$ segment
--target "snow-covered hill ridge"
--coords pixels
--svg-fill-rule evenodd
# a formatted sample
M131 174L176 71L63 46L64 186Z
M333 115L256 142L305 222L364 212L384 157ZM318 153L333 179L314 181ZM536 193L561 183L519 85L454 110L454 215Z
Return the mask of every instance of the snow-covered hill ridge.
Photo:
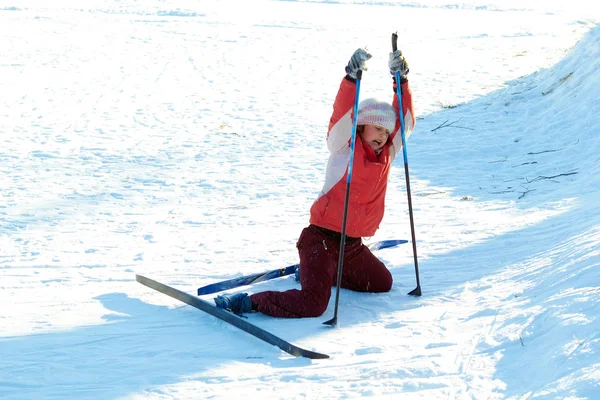
M453 153L448 158L454 168L471 168L471 155L480 158L481 179L464 184L474 184L479 189L472 195L511 200L520 200L518 204L531 204L527 201L533 197L535 202L564 200L565 189L574 196L579 197L599 190L600 155L596 151L598 144L597 130L600 126L600 99L597 95L597 86L600 81L600 29L596 26L555 66L508 83L507 87L477 100L427 118L419 124L423 134L412 143L414 151L426 151L430 146L428 140L439 143L441 148L449 147ZM463 171L454 169L451 174L460 176ZM473 125L480 118L483 124ZM449 156L441 152L440 157Z
M484 265L470 266L487 272L459 275L473 278L462 297L464 301L478 303L479 313L465 317L488 325L490 330L482 334L473 351L474 359L499 358L496 375L505 385L506 395L536 394L562 397L572 395L593 398L599 393L600 371L600 212L600 99L597 88L600 83L600 27L596 26L555 66L508 83L507 87L478 100L426 117L420 123L420 134L414 135L409 146L413 152L412 160L420 178L427 179L430 184L443 186L457 196L467 195L484 202L508 201L526 213L547 209L558 212L542 221L483 244L431 260L433 264L449 272L464 263L480 262ZM431 152L438 152L440 165L420 165L420 159L432 160L425 155Z

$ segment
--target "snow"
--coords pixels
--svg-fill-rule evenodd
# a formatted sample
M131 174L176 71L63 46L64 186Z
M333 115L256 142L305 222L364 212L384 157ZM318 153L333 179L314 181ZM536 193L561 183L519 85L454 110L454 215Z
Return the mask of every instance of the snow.
M0 276L0 395L4 399L166 399L251 398L600 399L600 113L600 5L586 1L328 1L195 1L3 0L0 4ZM394 276L394 288L387 294L364 294L341 290L338 328L321 325L333 315L334 297L323 317L284 321L252 313L249 321L297 345L331 355L326 361L295 358L225 323L135 282L136 272L190 293L205 284L297 263L295 241L308 220L308 210L321 188L328 154L324 139L332 104L346 61L357 47L366 46L374 56L363 76L361 98L392 95L387 64L391 33L396 31L411 68L410 76L418 122L407 144L423 297L406 296L416 286L411 244L377 252ZM394 164L388 187L386 217L373 240L411 239L402 156ZM240 289L249 292L297 288L291 276Z

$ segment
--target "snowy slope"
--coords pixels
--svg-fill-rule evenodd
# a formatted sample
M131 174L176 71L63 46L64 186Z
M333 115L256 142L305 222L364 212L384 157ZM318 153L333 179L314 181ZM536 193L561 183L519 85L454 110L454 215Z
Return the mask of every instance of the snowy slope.
M496 361L494 377L499 381L498 389L504 396L596 398L600 393L599 334L600 230L598 208L600 204L600 156L597 151L600 103L595 86L599 80L600 29L596 27L557 65L509 83L507 87L475 101L425 118L421 123L421 132L428 132L414 138L411 144L420 152L433 147L441 160L433 169L431 164L420 165L415 155L415 168L420 178L435 186L455 183L445 194L461 201L466 195L469 202L494 204L502 209L509 200L511 209L536 222L504 235L489 231L490 238L482 243L429 261L450 276L437 281L444 294L449 284L459 284L460 289L452 298L479 304L464 314L463 321L484 327L476 338L470 360L471 368L489 369L491 359ZM468 225L485 224L486 216L494 218L494 214L486 213ZM466 217L462 213L453 218L459 224ZM464 276L469 276L469 285L461 285ZM451 128L460 125L474 130Z
M350 397L456 399L600 398L600 224L599 51L598 7L585 2L489 1L453 2L205 1L42 1L0 2L0 135L0 397L9 399L118 398L346 398ZM340 293L340 328L332 329L320 325L332 315L334 302L321 318L285 321L254 314L250 321L300 346L329 354L329 360L296 359L238 330L134 282L138 272L191 293L200 285L298 262L294 242L307 221L309 208L321 187L327 154L324 138L332 101L348 57L356 47L367 45L374 56L363 80L363 96L392 96L386 64L390 33L396 31L409 61L418 122L408 147L423 296L415 299L406 295L416 285L410 245L378 253L394 275L394 290L385 294ZM397 160L390 178L386 216L374 240L410 238L402 159ZM249 291L298 287L290 277L243 289Z

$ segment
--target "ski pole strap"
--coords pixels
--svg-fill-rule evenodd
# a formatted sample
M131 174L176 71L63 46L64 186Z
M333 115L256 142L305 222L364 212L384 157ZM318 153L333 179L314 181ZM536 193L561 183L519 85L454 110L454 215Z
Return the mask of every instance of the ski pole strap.
M404 163L406 164L408 163L408 159L406 147L405 128L403 108L402 102L402 98L401 79L400 74L397 70L395 73L396 87L396 92L398 99L399 111L400 127L403 149ZM397 33L392 33L392 48L394 52L397 50L397 43L398 37Z
M362 77L362 70L357 70L356 89L353 116L353 123L351 140L350 147L350 156L348 169L347 180L347 185L350 185L352 175L353 171L353 167L355 147L356 137L357 123L358 105L360 89L360 85Z
M402 101L402 93L400 81L400 73L395 71L395 76L397 84L396 87L396 93L398 98L399 112L400 126L401 136L403 148L403 152L404 160L405 164L408 163L408 159L406 146L405 127L403 108Z

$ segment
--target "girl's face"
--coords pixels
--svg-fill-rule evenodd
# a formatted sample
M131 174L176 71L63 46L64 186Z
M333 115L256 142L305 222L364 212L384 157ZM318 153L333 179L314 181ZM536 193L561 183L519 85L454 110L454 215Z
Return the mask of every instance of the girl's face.
M372 149L377 152L379 150L383 148L389 137L390 131L383 127L376 125L368 124L364 125L364 129L362 132L361 137L363 141L367 142Z

